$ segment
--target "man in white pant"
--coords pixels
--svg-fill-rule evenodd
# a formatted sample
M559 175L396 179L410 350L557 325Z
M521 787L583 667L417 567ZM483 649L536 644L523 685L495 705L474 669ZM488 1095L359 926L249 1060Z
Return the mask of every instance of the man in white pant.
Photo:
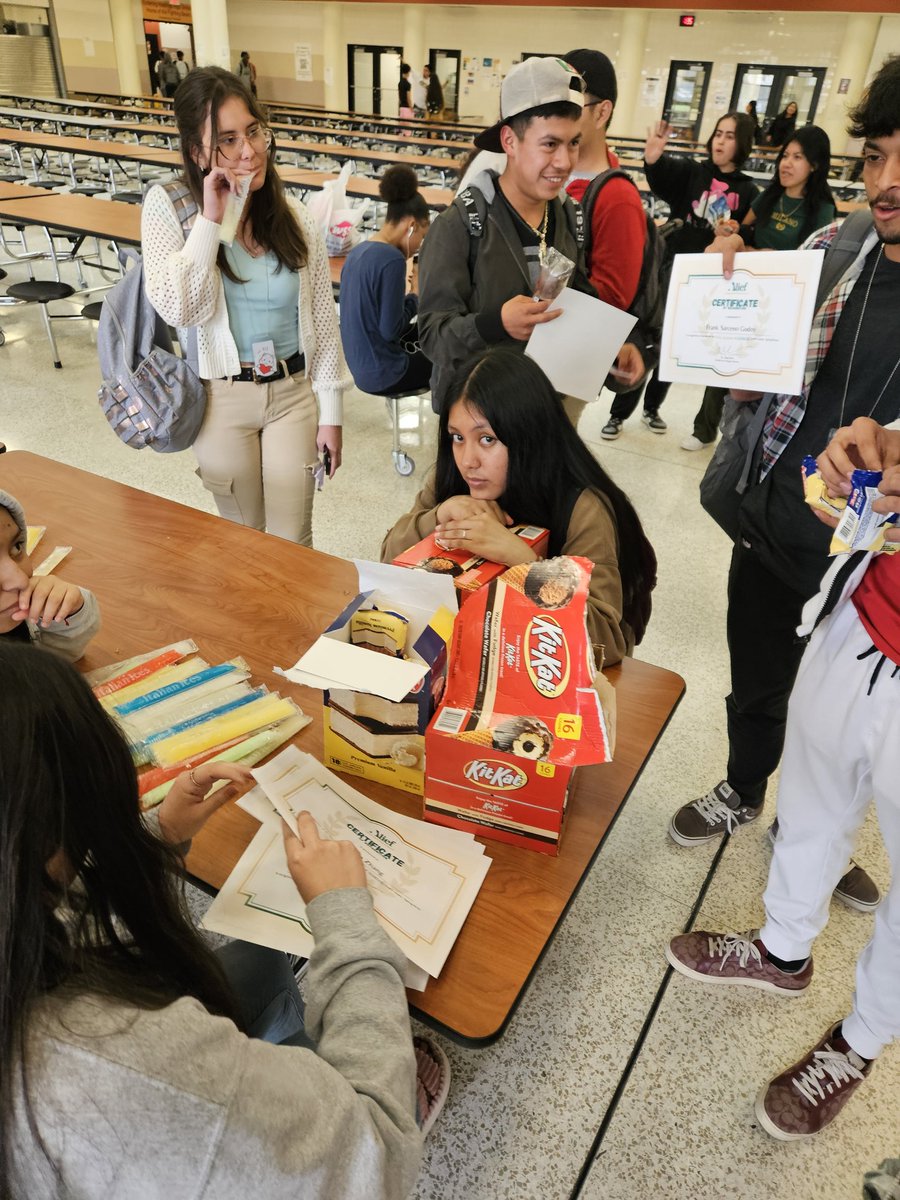
M769 1134L785 1141L809 1136L828 1126L869 1072L871 1063L900 1033L900 631L900 554L859 554L837 556L818 594L805 606L800 635L811 635L790 700L778 796L779 830L764 898L766 921L762 928L744 934L697 932L675 936L667 949L667 959L680 974L709 983L749 986L786 995L802 993L812 980L812 942L828 921L830 894L842 873L872 797L892 868L892 886L875 914L875 934L858 959L853 1011L830 1029L809 1053L763 1088L756 1100L756 1118ZM857 467L883 471L877 511L900 513L900 421L887 429L868 418L839 430L817 462L832 495L848 494L850 473ZM891 151L900 158L900 131L893 136ZM900 542L900 525L886 534L889 541ZM900 233L896 243L886 243L886 250L900 251Z

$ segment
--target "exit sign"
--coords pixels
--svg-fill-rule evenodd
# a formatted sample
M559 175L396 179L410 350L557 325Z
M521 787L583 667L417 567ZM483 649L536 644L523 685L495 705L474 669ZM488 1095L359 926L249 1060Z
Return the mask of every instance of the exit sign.
M695 14L682 14L679 18L679 23L680 27L694 27L696 20Z

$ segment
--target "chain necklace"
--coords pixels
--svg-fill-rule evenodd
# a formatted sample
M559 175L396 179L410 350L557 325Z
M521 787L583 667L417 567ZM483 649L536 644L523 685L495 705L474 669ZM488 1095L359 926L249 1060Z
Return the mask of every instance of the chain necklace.
M862 308L855 333L846 375L838 424L836 428L841 428L844 424L844 415L850 380L858 341L874 279L884 252L883 244L876 258L867 286ZM872 417L895 375L900 367L900 357L898 357L882 388L866 416Z
M548 227L549 215L549 204L545 202L544 212L541 222L536 226L526 221L527 226L539 237L539 261L544 264L546 253L546 239Z
M784 230L788 219L794 216L803 206L805 197L800 197L793 209L787 212L783 206L780 211L773 211L772 215L772 219L775 224L775 228L780 232ZM782 205L786 199L786 193L783 193L782 200Z

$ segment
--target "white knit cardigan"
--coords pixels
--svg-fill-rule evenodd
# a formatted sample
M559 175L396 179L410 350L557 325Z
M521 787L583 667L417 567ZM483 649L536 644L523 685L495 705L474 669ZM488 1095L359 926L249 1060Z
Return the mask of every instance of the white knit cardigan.
M204 379L216 379L237 374L241 368L237 347L230 329L221 274L216 264L220 226L198 214L186 242L180 220L165 189L155 185L147 192L142 209L142 247L146 293L152 305L167 323L180 329L196 325L200 376ZM306 373L318 401L320 423L328 426L342 424L342 393L353 385L343 354L333 298L328 261L320 233L302 204L290 199L307 247L307 264L299 270L299 345L306 358Z

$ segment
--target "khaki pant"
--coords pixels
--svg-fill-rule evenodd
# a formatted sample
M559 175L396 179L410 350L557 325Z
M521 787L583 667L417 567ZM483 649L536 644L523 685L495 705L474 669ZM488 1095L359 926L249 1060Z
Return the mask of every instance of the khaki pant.
M314 480L310 469L317 460L316 440L318 424L317 406L310 384L301 374L265 384L227 380L206 381L207 409L201 429L193 448L198 462L198 473L205 487L213 494L220 515L228 519L311 547Z

